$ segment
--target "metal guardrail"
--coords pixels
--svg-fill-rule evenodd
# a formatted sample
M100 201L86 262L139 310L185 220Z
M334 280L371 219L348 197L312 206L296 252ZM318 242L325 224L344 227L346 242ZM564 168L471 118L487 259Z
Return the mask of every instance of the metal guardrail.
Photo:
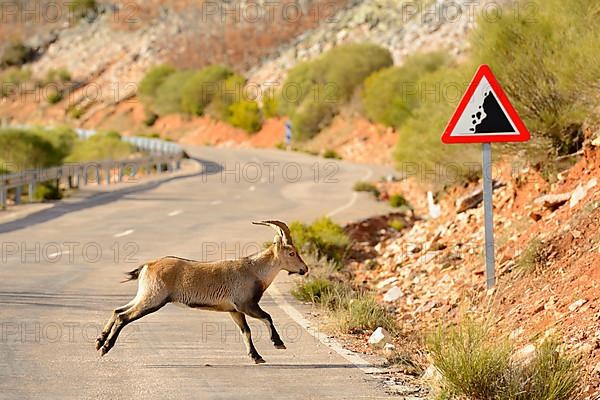
M158 153L164 154L181 153L183 152L183 148L175 143L155 138L151 138L140 136L122 136L120 140L130 143L140 150L148 152L153 154ZM96 134L96 130L87 130L76 127L75 131L81 139L87 139Z
M79 187L80 184L86 185L90 183L103 183L110 184L114 182L123 182L124 178L132 179L140 170L151 174L154 170L160 174L163 170L174 171L180 169L180 163L185 154L182 148L175 143L167 142L159 139L131 136L123 136L122 140L134 145L137 149L151 153L151 156L132 159L120 160L91 161L84 163L71 163L60 166L22 171L9 174L0 175L0 209L6 209L8 198L8 191L14 189L15 193L14 200L15 204L21 204L23 188L27 187L28 200L32 202L36 188L36 184L50 181L65 182L69 188ZM97 132L94 131L76 129L77 134L85 140Z

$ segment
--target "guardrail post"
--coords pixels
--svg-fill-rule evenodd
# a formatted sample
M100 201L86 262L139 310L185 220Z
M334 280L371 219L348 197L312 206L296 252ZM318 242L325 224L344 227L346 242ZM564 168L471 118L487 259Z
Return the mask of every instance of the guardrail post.
M159 161L156 165L158 175L159 174L162 172L162 165Z
M20 204L21 202L22 188L21 186L17 186L15 189L15 204Z
M111 173L110 165L108 168L107 166L106 173L106 184L109 185L110 185L111 181L110 171Z
M29 182L28 193L28 199L30 203L33 202L34 198L35 190L36 187L35 182L31 182L30 184Z
M6 187L1 187L0 190L0 207L2 210L6 209L7 195L7 191Z

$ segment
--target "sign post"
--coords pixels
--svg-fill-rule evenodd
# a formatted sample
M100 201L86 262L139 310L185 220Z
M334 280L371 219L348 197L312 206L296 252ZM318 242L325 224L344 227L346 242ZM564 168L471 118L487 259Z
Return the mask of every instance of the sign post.
M530 140L530 134L491 71L487 65L481 65L473 78L442 136L441 140L447 144L472 143L482 143L483 200L484 204L486 279L488 290L495 285L495 267L493 221L493 186L491 148L491 142L521 142Z
M491 143L483 143L482 146L483 157L482 161L483 183L484 220L485 230L485 249L486 271L487 288L489 289L493 287L495 283L495 260L493 222L493 205L492 201L493 193L492 168L491 155Z

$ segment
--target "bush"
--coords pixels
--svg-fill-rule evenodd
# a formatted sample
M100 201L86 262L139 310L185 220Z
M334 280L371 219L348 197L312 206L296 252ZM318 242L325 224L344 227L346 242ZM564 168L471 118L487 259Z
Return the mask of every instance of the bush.
M241 128L250 133L254 133L261 129L261 117L259 108L256 102L248 100L242 100L232 104L230 107L230 115L228 122L233 126Z
M19 89L19 85L23 84L31 78L31 71L28 69L21 69L11 68L0 75L0 80L2 84L0 87L0 97L6 97L16 93Z
M367 192L371 193L377 198L379 197L380 193L380 192L374 184L370 182L362 181L356 181L353 187L353 190L359 192Z
M39 83L44 86L54 83L65 83L71 81L71 75L69 71L64 68L60 68L58 69L52 69L48 70L44 79Z
M521 368L514 368L513 373L509 375L509 389L500 394L500 400L569 400L575 398L580 388L581 366L572 359L559 352L559 342L550 338L537 347L534 360L530 365L521 366Z
M145 126L149 127L154 125L156 121L157 121L159 117L158 114L148 110L145 110L145 117L143 122Z
M400 219L393 219L388 222L388 226L397 231L402 231L406 226L406 224L404 220Z
M420 105L402 126L394 154L398 169L404 170L406 165L417 167L422 178L433 177L431 173L425 174L424 171L440 171L440 167L444 169L444 177L451 183L459 183L466 180L471 174L472 166L480 162L481 152L480 147L476 145L449 146L442 143L440 138L457 105L465 85L468 81L465 66L461 68L455 67L444 67L435 72L423 76L417 86L429 88L440 87L446 88L443 96L438 94L434 98L424 95Z
M116 132L109 132L105 133L97 133L86 140L78 141L75 145L71 154L67 157L67 161L72 162L82 162L108 160L122 160L134 152L134 147L130 144L121 140L121 136Z
M264 118L274 118L279 116L279 111L278 113L279 105L277 99L274 94L269 92L263 97L262 102L262 111Z
M396 128L400 127L419 105L421 97L417 83L422 76L435 71L447 63L447 56L442 53L417 54L406 60L405 64L400 67L391 67L376 72L367 78L362 96L363 104L366 116L372 120Z
M511 358L513 346L505 340L499 340L491 336L487 326L468 320L456 327L438 329L428 340L428 348L435 368L442 374L444 388L447 398L493 399L504 400L569 400L574 398L578 391L581 374L580 365L567 356L558 352L558 342L552 339L547 339L537 347L535 355L530 362L516 361Z
M182 92L181 101L181 106L184 112L194 115L203 115L206 107L212 102L213 98L222 94L223 90L223 82L228 78L233 75L233 71L226 67L221 65L212 65L202 69L195 73L189 81L185 85Z
M378 327L382 327L392 333L397 332L397 325L395 319L380 305L375 300L373 294L364 293L360 293L348 302L346 306L336 310L336 316L340 330L347 333L351 333L360 332L368 330L372 331Z
M79 0L67 3L69 8L70 13L77 18L85 18L92 21L97 17L98 8L95 0Z
M394 194L390 196L389 201L390 206L397 208L402 207L406 207L410 208L410 205L406 199L400 194Z
M328 103L320 100L311 95L305 98L301 105L294 111L290 119L293 127L293 138L300 141L307 140L315 136L320 131L328 126L332 120L336 112L336 104L332 103Z
M156 95L158 89L170 75L177 71L175 68L165 64L152 67L148 70L140 82L138 92L141 99L151 101Z
M329 51L316 60L300 63L290 70L279 99L281 113L290 116L294 123L294 127L301 139L310 138L321 129L329 124L340 105L348 101L358 86L372 73L380 69L392 65L393 61L388 50L372 44L349 44L339 46Z
M600 55L597 51L597 39L600 35L600 25L597 3L587 0L575 0L567 3L559 0L547 0L533 17L525 13L510 16L507 9L499 20L490 21L480 18L472 41L475 54L475 62L484 62L490 65L529 129L534 132L551 138L559 154L572 153L582 146L581 124L583 120L598 104L597 90L600 83Z
M246 80L242 75L234 74L222 82L218 86L218 91L213 97L211 102L206 109L206 114L207 114L216 119L223 121L228 122L231 117L232 113L231 107L233 103L244 101L242 90L244 87Z
M18 170L33 168L40 168L58 165L62 162L63 154L63 150L56 147L53 144L48 138L29 130L8 128L0 130L0 162L7 164L14 164Z
M537 271L544 266L547 259L546 251L546 247L544 243L538 239L533 238L527 245L519 257L517 265L523 272L528 273L536 272Z
M326 149L323 153L323 157L327 159L342 159L342 158L335 150L331 149Z
M186 70L174 72L168 75L156 90L154 98L152 102L152 111L159 115L164 115L183 112L182 105L182 93L184 88L192 77L194 76L194 71Z
M63 99L63 93L60 89L53 89L47 93L46 97L46 101L51 104L55 104L59 102Z
M9 67L19 67L33 60L35 56L35 51L21 42L11 42L5 49L0 60L0 67L4 68Z
M59 200L62 198L62 194L56 181L48 181L36 185L34 197L40 200Z
M468 319L459 326L450 328L439 328L428 340L428 349L435 368L440 372L449 391L453 394L462 395L475 399L493 399L506 385L505 380L506 374L510 369L510 358L513 348L508 342L495 339L491 337L487 328Z
M295 244L301 249L314 254L318 257L324 257L328 260L340 265L347 251L350 242L348 237L341 226L334 223L329 217L323 217L316 220L310 225L303 224L297 221L293 222L290 226L290 230Z

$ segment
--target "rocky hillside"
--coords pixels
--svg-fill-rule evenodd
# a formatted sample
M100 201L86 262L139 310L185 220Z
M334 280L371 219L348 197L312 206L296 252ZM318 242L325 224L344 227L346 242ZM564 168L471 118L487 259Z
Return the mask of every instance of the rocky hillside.
M494 215L497 285L493 290L486 290L483 233L483 209L481 201L481 181L463 187L454 186L440 195L439 203L431 208L441 210L432 217L420 184L415 180L378 184L383 198L399 193L415 206L416 220L412 212L379 217L352 224L346 228L356 242L353 249L355 260L350 265L356 284L378 292L379 301L395 314L408 341L419 341L423 334L445 324L461 322L470 315L477 315L489 321L500 336L509 337L523 351L531 351L545 338L559 338L565 350L582 361L585 399L598 399L600 395L600 334L597 329L600 318L600 235L600 129L588 130L589 140L582 155L572 167L550 178L551 183L525 161L506 159L495 165ZM398 230L390 227L392 218L403 222L405 228Z
M288 69L300 61L311 59L337 45L353 42L373 42L388 48L397 64L402 63L405 56L416 52L443 49L458 57L466 51L465 33L472 27L475 13L459 1L440 0L434 1L352 0L300 1L296 18L288 5L297 3L290 1L279 2L271 10L260 1L258 10L269 10L269 14L254 18L252 2L232 2L230 8L214 8L214 2L197 3L185 1L156 2L101 3L81 18L65 17L56 22L23 23L18 18L12 22L13 31L3 30L0 34L11 40L21 40L36 52L33 60L25 65L36 79L42 79L51 70L61 68L68 70L72 78L67 96L56 104L49 104L38 96L15 96L5 99L0 106L0 117L6 122L67 123L91 128L114 129L126 132L145 129L143 108L136 97L137 84L150 66L167 62L182 68L194 68L222 62L249 77L249 83L282 82ZM205 144L206 136L201 134L195 141L195 131L205 132L207 119L199 118L181 125L158 124L163 129L187 133L188 142ZM247 141L234 129L224 129L231 137L220 135L214 143ZM280 130L276 139L266 140L270 143L279 142ZM346 153L351 154L356 151L350 147Z
M105 113L115 112L114 106L136 95L137 85L150 66L162 63L170 63L181 68L198 68L210 64L223 63L242 73L260 63L261 59L301 33L318 25L321 20L334 14L344 6L346 0L308 1L294 2L290 0L279 1L269 5L244 0L229 3L213 2L169 1L99 2L80 16L69 11L68 5L49 2L25 2L6 16L7 20L0 31L3 50L11 43L22 43L35 53L23 67L30 69L34 78L43 79L49 70L60 68L68 70L73 80L68 101L59 105L62 110L75 107L85 109L88 116L101 110ZM66 113L49 110L37 99L40 107L19 115L17 109L2 113L5 119L14 119L23 123L25 119L53 120L66 118ZM37 102L32 97L24 102ZM16 99L21 105L24 101L20 98Z
M371 42L388 48L392 54L395 64L401 64L406 56L419 52L446 50L453 55L459 57L467 50L466 34L473 25L476 14L487 2L479 2L475 5L467 6L468 1L464 0L405 1L387 0L355 0L348 8L343 9L330 20L326 20L319 26L303 34L278 50L276 54L249 71L250 81L261 84L265 82L283 82L286 71L300 61L309 60L338 45L357 42Z

